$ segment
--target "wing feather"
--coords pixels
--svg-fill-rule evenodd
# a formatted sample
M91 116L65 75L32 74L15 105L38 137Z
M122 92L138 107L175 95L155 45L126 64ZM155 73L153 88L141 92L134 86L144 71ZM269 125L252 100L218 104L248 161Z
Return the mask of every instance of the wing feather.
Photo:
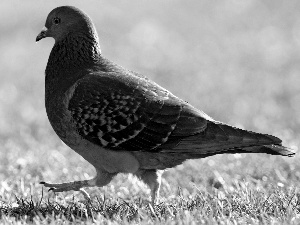
M205 114L189 105L155 83L144 78L131 75L124 75L120 76L114 73L95 73L86 76L77 82L76 87L68 106L79 134L84 138L96 144L114 150L141 151L152 151L168 141L170 137L180 140L184 136L189 136L204 131L206 127L206 121Z

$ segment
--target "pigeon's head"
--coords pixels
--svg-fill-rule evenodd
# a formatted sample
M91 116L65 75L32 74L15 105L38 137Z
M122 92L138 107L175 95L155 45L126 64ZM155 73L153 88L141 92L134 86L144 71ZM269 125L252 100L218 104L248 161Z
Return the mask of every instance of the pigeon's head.
M71 33L75 35L79 33L87 35L91 35L92 37L97 38L97 34L93 24L89 16L80 10L72 6L62 6L54 9L50 12L48 16L46 21L45 26L36 38L36 42L46 37L53 37L56 42L62 40Z

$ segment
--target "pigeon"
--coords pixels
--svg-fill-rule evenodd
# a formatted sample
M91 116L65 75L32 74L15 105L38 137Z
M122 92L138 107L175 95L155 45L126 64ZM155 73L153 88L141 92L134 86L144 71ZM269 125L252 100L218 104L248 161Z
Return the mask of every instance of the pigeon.
M89 197L83 188L96 186L101 187L107 185L119 173L130 173L135 175L151 189L151 204L156 205L159 199L159 193L162 172L167 169L178 165L189 159L196 159L224 153L265 153L273 155L294 156L294 151L281 145L282 141L275 136L253 132L237 128L215 120L141 74L126 69L105 58L101 52L98 35L94 25L89 16L78 8L71 6L61 6L52 10L47 17L45 26L36 38L36 42L47 37L53 37L55 41L48 60L45 73L45 105L48 118L54 130L62 141L96 168L96 175L93 179L55 184L40 182L54 192L75 191L82 191Z

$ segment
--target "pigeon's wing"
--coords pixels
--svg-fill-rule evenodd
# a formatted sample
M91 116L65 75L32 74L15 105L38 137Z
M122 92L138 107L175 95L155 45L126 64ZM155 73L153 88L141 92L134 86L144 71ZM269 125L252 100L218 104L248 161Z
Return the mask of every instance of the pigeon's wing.
M75 89L69 101L68 108L79 133L82 137L100 146L114 150L119 150L136 151L140 150L147 151L158 151L160 146L168 141L172 133L172 144L181 138L188 136L204 131L207 125L208 116L175 96L155 83L145 78L129 74L107 73L90 74L79 80L75 85Z

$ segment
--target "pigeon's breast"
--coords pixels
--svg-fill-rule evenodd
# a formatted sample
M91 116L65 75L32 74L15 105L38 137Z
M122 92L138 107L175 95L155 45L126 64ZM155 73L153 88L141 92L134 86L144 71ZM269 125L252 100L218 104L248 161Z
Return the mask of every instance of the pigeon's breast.
M51 98L46 97L45 103L47 114L49 120L51 125L56 133L60 138L63 141L69 146L74 149L75 146L79 145L81 137L76 131L76 127L73 125L72 118L71 114L67 107L68 107L69 100L72 96L75 86L70 87L65 93L59 92L52 94Z

